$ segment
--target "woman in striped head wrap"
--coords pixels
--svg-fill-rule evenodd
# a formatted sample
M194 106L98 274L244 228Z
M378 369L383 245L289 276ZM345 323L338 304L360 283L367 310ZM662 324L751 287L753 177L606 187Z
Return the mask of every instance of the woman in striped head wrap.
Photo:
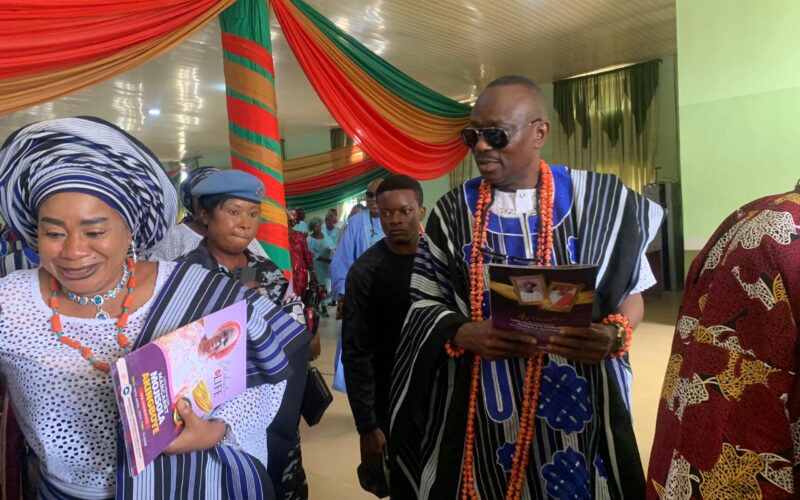
M198 198L193 196L191 191L204 180L215 173L220 172L219 168L207 166L197 168L189 172L185 180L180 184L180 198L187 214L182 222L173 227L165 241L154 253L150 255L148 259L168 261L175 260L186 255L196 249L206 235L206 228L198 216L200 209L198 205ZM247 247L250 252L259 257L267 259L267 254L258 241L254 238Z
M0 371L6 380L18 421L38 463L38 492L42 498L186 498L211 497L248 498L269 497L272 490L266 472L267 455L265 430L281 404L290 359L297 350L306 350L308 338L303 328L278 306L221 275L193 266L168 262L136 262L136 257L158 248L176 215L176 201L168 179L154 155L133 137L103 120L83 117L48 121L26 126L10 136L0 150L0 213L10 227L41 255L41 269L16 272L0 280ZM198 418L183 402L177 408L186 423L181 435L142 473L131 479L119 433L113 383L107 368L120 357L185 324L243 299L248 301L246 393L216 408L207 420Z
M187 217L191 220L195 219L194 215L198 213L199 210L197 197L192 196L192 190L201 182L213 174L220 171L219 168L208 166L193 169L189 172L185 180L181 183L180 190L181 201L187 213Z

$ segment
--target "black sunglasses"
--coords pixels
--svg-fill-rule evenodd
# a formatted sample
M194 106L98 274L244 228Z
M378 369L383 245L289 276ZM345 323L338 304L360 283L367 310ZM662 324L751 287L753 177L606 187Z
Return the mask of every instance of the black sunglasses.
M487 144L493 149L502 149L508 145L513 135L524 128L523 126L510 132L504 128L496 127L490 127L481 129L472 127L466 127L461 132L461 136L462 140L467 147L471 149L475 148L482 136ZM540 117L524 125L526 127L542 120Z

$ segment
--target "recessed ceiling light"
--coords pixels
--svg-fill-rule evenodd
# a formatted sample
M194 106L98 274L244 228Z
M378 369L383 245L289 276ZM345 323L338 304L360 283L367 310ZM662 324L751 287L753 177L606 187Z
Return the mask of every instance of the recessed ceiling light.
M152 108L148 110L148 114L151 116L158 116L161 114L161 110L158 108Z

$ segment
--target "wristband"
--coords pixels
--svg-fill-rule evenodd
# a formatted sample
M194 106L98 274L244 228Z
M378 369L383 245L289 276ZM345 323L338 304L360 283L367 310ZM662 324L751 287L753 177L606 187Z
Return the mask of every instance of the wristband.
M455 346L452 340L447 340L444 345L446 353L449 357L454 358L461 357L466 351L462 348Z
M228 423L223 420L219 419L214 419L209 421L219 422L225 425L225 432L222 437L214 446L221 446L229 444L229 440L231 432L231 428Z
M633 328L625 315L617 313L609 315L601 321L605 325L612 325L616 327L617 331L616 340L618 348L618 351L608 355L611 359L625 356L629 351L632 338Z

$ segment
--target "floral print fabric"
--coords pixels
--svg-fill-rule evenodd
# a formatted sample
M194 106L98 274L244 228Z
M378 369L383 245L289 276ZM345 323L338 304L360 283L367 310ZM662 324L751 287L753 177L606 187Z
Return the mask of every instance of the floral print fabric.
M688 499L692 498L723 499L797 498L800 458L800 390L796 375L798 368L796 317L800 311L800 192L792 192L755 201L734 212L721 226L692 265L662 389L655 438L648 476L648 498Z

